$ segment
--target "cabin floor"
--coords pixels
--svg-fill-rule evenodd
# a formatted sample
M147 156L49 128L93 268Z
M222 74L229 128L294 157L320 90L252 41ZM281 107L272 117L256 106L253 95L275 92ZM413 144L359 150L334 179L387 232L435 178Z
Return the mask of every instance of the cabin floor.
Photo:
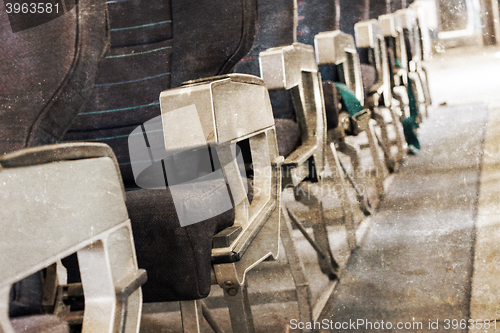
M352 254L347 247L344 227L333 223L329 228L334 255L343 268L339 281L333 284L318 271L315 253L297 231L297 245L301 251L316 307L313 312L319 332L383 332L387 331L424 332L483 332L500 331L500 181L500 48L474 48L449 49L435 56L427 66L433 104L419 131L422 152L414 156L407 156L399 172L393 175L375 214L360 221L357 234L359 246ZM297 300L285 255L282 250L277 262L265 262L249 273L248 282L256 332L296 332L299 325ZM141 332L183 332L177 304L145 304ZM205 302L225 332L231 332L229 317L219 288L215 285ZM207 324L203 322L203 331L212 332Z

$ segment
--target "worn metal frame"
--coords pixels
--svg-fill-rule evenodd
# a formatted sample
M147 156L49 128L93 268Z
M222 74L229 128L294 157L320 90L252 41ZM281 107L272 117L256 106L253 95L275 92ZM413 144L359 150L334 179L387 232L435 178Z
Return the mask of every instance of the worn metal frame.
M414 11L416 19L417 28L419 33L419 40L421 52L421 59L424 61L430 61L432 58L432 42L430 30L428 23L427 14L426 10L425 5L417 1L411 4L409 8Z
M313 305L310 296L309 284L293 237L291 221L301 232L316 252L321 271L333 280L337 278L338 266L331 251L322 200L322 193L318 194L315 190L318 186L322 188L333 184L341 203L348 244L352 249L356 247L355 229L351 205L335 147L327 144L326 129L326 117L321 77L315 59L313 46L298 43L286 46L271 48L260 53L259 60L262 77L268 90L290 90L296 117L301 130L302 144L286 158L283 164L286 171L283 181L284 188L293 187L296 199L308 206L313 217L312 224L314 238L310 237L303 226L289 209L282 207L285 220L281 228L281 236L296 288L301 319L311 321ZM313 159L317 182L307 181L311 168L311 159Z
M12 284L42 269L75 252L78 256L85 303L82 332L138 332L142 307L142 294L140 286L147 280L145 270L138 270L130 222L125 204L125 195L117 162L112 150L105 144L71 143L24 149L0 157L0 182L3 204L0 214L2 223L2 233L0 237L0 252L2 256L0 263L0 332L13 333L8 314L10 289Z
M413 9L408 8L396 11L395 14L399 16L403 35L408 35L410 41L413 41L414 46L414 51L411 55L411 58L407 58L407 64L409 79L412 80L415 86L415 96L419 105L419 112L423 118L428 116L427 108L432 102L430 96L430 91L428 87L427 76L425 69L423 68L422 49L421 39L417 22L417 18ZM406 49L408 49L410 45L406 45Z
M420 45L421 54L420 57L420 78L422 82L427 107L432 104L432 98L430 92L429 84L428 80L427 71L423 63L432 60L432 42L430 30L428 24L426 8L425 9L424 5L418 2L414 2L409 8L414 11L416 19L416 33L418 33L418 41Z
M361 75L360 62L356 49L353 36L340 31L333 31L320 33L315 36L315 48L318 65L342 65L342 76L341 80L354 91L359 101L364 105L364 94ZM347 130L356 135L363 131L367 134L370 153L376 169L375 184L378 197L381 198L384 193L384 181L388 175L388 171L385 161L383 151L379 144L375 134L374 121L370 121L372 117L370 109L364 109L349 119L347 112L342 111L339 116L339 125L336 129L332 130L329 134L338 145L340 151L350 157L353 168L357 171L360 163L357 149L346 142ZM356 171L356 178L359 178Z
M234 226L241 227L241 232L225 247L212 249L212 257L214 274L212 283L217 284L223 289L230 313L233 332L253 332L254 328L246 281L246 273L265 259L278 257L279 229L280 231L281 167L284 158L278 155L274 121L268 93L261 79L254 76L242 74L231 74L222 76L186 82L179 88L165 91L160 94L160 101L162 116L185 107L195 107L196 115L191 121L200 123L205 137L199 142L185 135L185 129L175 123L163 122L166 151L195 148L204 145L214 146L223 169L224 177L231 191L235 205L235 217ZM254 173L253 185L254 195L250 205L245 191L244 182L235 158L234 145L238 142L249 139ZM191 321L201 316L199 301L182 302L184 332L197 332L200 328ZM209 311L205 307L205 317L209 316Z
M374 20L362 21L355 24L355 29L356 43L358 48L362 48L369 49L372 55L371 60L376 70L377 76L377 80L368 93L366 105L372 112L373 119L376 120L381 130L381 137L380 141L383 147L386 163L391 171L396 171L402 162L406 153L407 147L404 137L403 128L401 121L401 115L397 113L396 108L394 107L390 73L385 42L381 27L378 20ZM391 151L392 142L389 138L388 124L392 124L395 132L395 144L397 148L397 152L394 156Z
M409 117L409 103L407 90L408 84L408 62L406 50L406 44L404 38L400 16L396 15L394 14L385 14L378 17L386 43L386 47L392 50L395 58L400 60L402 66L394 73L391 81L393 93L393 97L399 102L401 112L405 117Z

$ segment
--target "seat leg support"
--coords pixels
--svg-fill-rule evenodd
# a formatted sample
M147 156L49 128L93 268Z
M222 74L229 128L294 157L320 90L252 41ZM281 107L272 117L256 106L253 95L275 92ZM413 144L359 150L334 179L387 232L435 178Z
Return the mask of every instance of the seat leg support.
M383 116L374 111L372 113L373 118L377 123L381 131L381 138L379 139L378 135L375 133L378 142L384 154L385 161L386 165L390 172L394 172L396 166L396 162L393 157L391 153L391 144L389 139L387 125Z
M388 174L388 171L383 159L382 154L379 149L379 145L378 145L374 130L373 125L370 121L363 121L359 122L361 129L367 133L369 143L370 151L376 170L376 178L375 180L378 197L382 198L384 194L384 181Z
M206 305L203 301L204 300L200 300L202 312L203 316L212 329L215 333L224 333L223 329L222 329L216 321L208 307Z
M407 146L404 135L404 130L402 125L401 118L397 113L395 107L391 107L389 108L391 115L392 121L396 135L396 143L398 151L396 158L400 166L407 151Z
M191 300L189 301L180 301L180 305L182 322L183 332L186 333L197 333L201 332L201 323L202 315L201 300Z
M353 207L347 192L347 185L345 179L344 171L340 163L334 144L330 143L329 147L326 148L326 154L329 166L333 172L334 182L334 186L340 201L344 219L344 223L346 230L348 246L352 251L357 245L353 212ZM368 202L365 195L366 204L368 207Z
M240 286L239 290L234 288L232 289L224 289L224 297L228 305L230 316L232 328L233 332L250 333L254 333L255 331L251 309L248 294L247 284L246 281ZM234 290L235 292L230 291Z
M281 223L280 234L284 249L289 265L292 277L295 285L297 296L300 322L312 322L312 314L311 293L309 283L306 275L304 266L301 260L294 240L292 223L285 207L283 205L282 209L283 211L284 223Z

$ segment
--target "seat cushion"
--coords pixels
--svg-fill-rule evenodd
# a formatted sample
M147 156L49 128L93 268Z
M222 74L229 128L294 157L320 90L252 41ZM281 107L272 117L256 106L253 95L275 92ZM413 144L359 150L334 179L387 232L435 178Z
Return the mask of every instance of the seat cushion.
M300 142L300 132L299 125L294 121L290 119L275 119L276 132L279 154L281 156L288 156L292 152L293 152Z
M44 281L42 272L40 271L29 276L13 285L10 292L9 315L11 318L36 314L39 314L42 305Z
M327 129L333 129L337 127L339 122L339 113L340 93L334 82L330 81L331 80L323 81L323 88L325 105L325 109L327 120Z
M376 70L374 66L362 63L361 66L361 72L362 76L363 86L365 93L366 94L376 81Z
M212 237L223 229L232 225L234 221L234 208L201 222L181 227L171 191L167 188L162 190L146 189L127 192L126 197L129 214L131 220L139 267L148 270L148 281L143 287L143 298L145 302L160 302L198 299L206 297L210 293ZM191 191L186 191L185 197L192 195ZM210 206L203 209L211 209Z
M33 316L17 318L12 320L11 323L16 333L69 333L69 328L67 322L61 320L57 317L52 315L36 315L38 316Z

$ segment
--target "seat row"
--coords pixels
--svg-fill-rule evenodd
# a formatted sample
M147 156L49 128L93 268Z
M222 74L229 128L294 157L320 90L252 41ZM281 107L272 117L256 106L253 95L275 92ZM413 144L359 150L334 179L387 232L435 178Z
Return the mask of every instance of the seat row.
M222 288L229 310L233 332L254 332L254 327L247 287L247 273L261 262L276 259L281 238L296 288L301 322L314 320L310 287L293 231L297 229L316 252L319 268L331 280L337 280L340 269L329 244L324 198L333 197L338 200L350 250L357 248L355 211L372 214L384 192L384 180L399 169L408 150L416 154L420 148L416 132L431 103L424 64L430 54L424 14L418 4L373 19L347 24L341 17L366 17L366 11L346 2L316 1L312 2L243 0L217 4L193 1L158 1L147 8L134 2L82 3L71 9L58 21L43 22L31 30L13 32L23 18L2 18L12 26L12 41L20 35L35 40L39 34L67 33L67 54L77 45L74 59L61 69L48 103L44 100L22 109L28 131L18 131L20 145L5 142L1 162L5 197L2 271L3 311L0 326L4 332L12 332L8 314L15 315L16 296L11 293L11 284L45 269L43 299L29 300L74 326L82 325L82 332L131 332L139 330L142 302L180 302L184 332L199 331L202 315L216 332L221 331L203 300L214 283ZM307 206L312 219L303 222L282 197L285 190L293 193L293 198ZM46 48L41 47L25 57L50 57ZM8 103L20 95L20 87L14 87ZM342 26L354 27L354 36L338 29ZM53 120L63 113L68 120L61 124ZM106 5L111 29L105 28ZM84 297L84 310L74 301ZM22 255L17 251L19 244L28 250ZM48 68L40 68L40 76L47 75ZM72 24L81 28L71 31L66 28ZM15 124L17 114L6 121ZM200 31L211 31L207 39ZM67 141L56 145L42 144Z

